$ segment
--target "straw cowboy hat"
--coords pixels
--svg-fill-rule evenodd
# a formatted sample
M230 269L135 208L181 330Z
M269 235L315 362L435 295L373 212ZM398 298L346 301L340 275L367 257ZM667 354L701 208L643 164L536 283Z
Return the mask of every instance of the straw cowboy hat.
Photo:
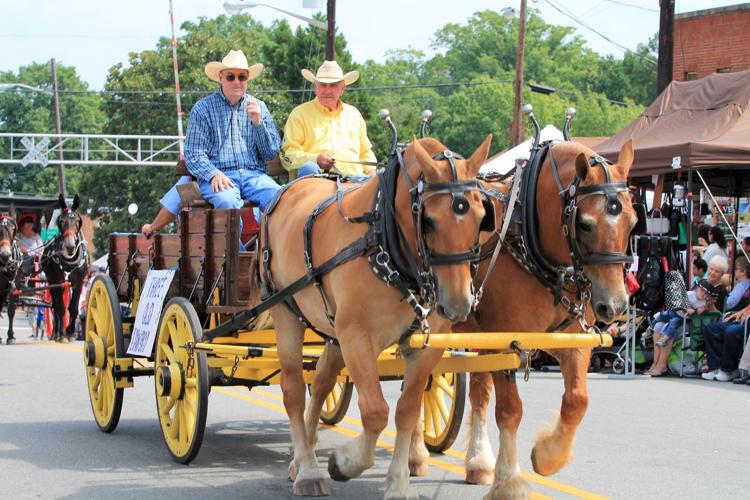
M344 74L340 66L334 61L325 61L318 69L316 74L314 75L307 69L302 69L301 72L303 77L310 82L333 83L343 81L346 86L353 84L359 77L359 72L355 70Z
M255 78L261 73L264 68L263 64L255 64L249 67L247 59L243 52L239 50L230 50L228 54L223 58L221 62L213 61L206 64L205 68L205 72L209 79L219 82L219 75L223 70L230 69L236 69L248 71L248 80Z

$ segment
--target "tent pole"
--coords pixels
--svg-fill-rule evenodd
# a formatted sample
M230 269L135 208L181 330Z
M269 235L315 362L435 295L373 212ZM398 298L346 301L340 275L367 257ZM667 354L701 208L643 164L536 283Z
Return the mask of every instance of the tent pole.
M727 219L724 214L719 204L718 204L711 191L708 187L703 177L699 171L696 172L702 183L704 188L707 192L712 200L714 204L718 209L719 213L732 234L732 235L737 243L738 239L735 228ZM744 256L750 260L747 254L740 246Z
M693 181L693 173L692 169L688 169L688 191L687 196L688 200L687 223L687 261L685 265L687 272L687 283L691 286L693 277L692 274L693 250L693 219L694 207L693 190L694 186Z

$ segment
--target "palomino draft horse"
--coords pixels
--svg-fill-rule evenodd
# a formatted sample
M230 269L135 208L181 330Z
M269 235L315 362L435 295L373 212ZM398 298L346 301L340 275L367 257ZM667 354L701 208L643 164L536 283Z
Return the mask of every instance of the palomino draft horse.
M628 298L624 282L623 263L628 262L627 250L629 238L638 218L628 194L626 179L633 160L632 144L629 140L621 149L617 163L612 165L578 142L564 142L541 147L544 157L535 175L531 164L525 168L536 188L529 198L524 192L529 186L523 186L520 202L534 207L535 212L527 215L536 221L536 239L526 231L524 243L518 230L505 239L503 251L489 277L485 291L476 311L467 322L453 326L455 331L551 331L586 332L594 318L609 324L624 313ZM521 476L516 449L516 433L522 417L522 407L513 373L471 374L470 383L470 438L465 461L467 483L492 484L488 499L526 497L531 489ZM534 471L545 476L555 473L571 459L575 434L588 406L586 380L591 348L548 350L560 363L565 386L560 414L555 424L538 435L531 456ZM487 408L490 397L490 377L494 383L496 394L495 418L500 431L499 454L493 468L493 457L486 429ZM487 273L487 260L483 260L478 276ZM558 269L564 278L555 278L554 269ZM535 224L525 219L524 224Z
M0 312L7 299L8 303L7 309L9 324L7 334L7 343L11 344L15 342L13 327L16 300L13 292L15 289L22 262L22 255L15 239L17 230L17 226L12 217L3 214L0 218Z
M406 339L413 329L427 329L428 313L433 309L440 314L429 314L429 327L443 329L468 317L474 300L471 267L478 259L480 231L495 220L488 194L475 178L480 166L486 158L491 140L490 135L467 161L432 139L415 140L401 155L400 149L385 171L362 185L349 188L319 177L307 177L289 184L265 214L261 230L261 277L267 293L287 287L318 272L314 287L305 287L271 310L276 330L284 403L290 421L294 454L289 470L294 495L320 496L330 494L315 458L316 426L304 425L305 391L302 350L305 325L309 325L331 339L339 356L345 361L359 395L359 405L364 431L357 439L330 454L328 468L332 479L343 481L354 478L373 465L376 440L388 422L388 407L380 387L376 363L378 354L389 345ZM442 353L409 349L402 343L402 351L407 363L403 392L396 410L397 435L394 456L386 478L386 497L410 497L408 457L412 433L419 417L421 395L432 367ZM430 358L422 363L428 370L416 369L421 358ZM320 407L307 412L320 414Z
M57 223L60 232L51 242L46 245L42 258L42 269L51 288L53 315L53 339L58 342L71 342L75 340L75 320L79 312L78 307L82 287L89 268L88 255L85 240L81 233L82 220L80 215L77 211L80 203L79 195L75 195L72 206L68 207L64 198L60 194L60 206L62 211L58 218ZM68 308L69 316L68 329L64 329L65 304L63 288L68 281L71 290Z

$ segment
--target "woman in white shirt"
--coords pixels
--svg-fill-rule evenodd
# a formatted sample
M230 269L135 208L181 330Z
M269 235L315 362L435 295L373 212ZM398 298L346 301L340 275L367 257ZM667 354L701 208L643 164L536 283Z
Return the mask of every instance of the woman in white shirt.
M710 262L713 257L717 255L723 256L724 258L728 260L728 256L727 243L723 233L718 226L713 226L709 233L709 245L703 254L703 258L706 262Z

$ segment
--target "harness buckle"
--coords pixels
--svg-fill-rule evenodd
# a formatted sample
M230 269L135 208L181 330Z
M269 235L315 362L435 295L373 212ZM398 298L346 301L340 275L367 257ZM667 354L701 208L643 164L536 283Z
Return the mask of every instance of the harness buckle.
M266 249L262 251L262 259L264 263L267 263L270 259L270 251Z

